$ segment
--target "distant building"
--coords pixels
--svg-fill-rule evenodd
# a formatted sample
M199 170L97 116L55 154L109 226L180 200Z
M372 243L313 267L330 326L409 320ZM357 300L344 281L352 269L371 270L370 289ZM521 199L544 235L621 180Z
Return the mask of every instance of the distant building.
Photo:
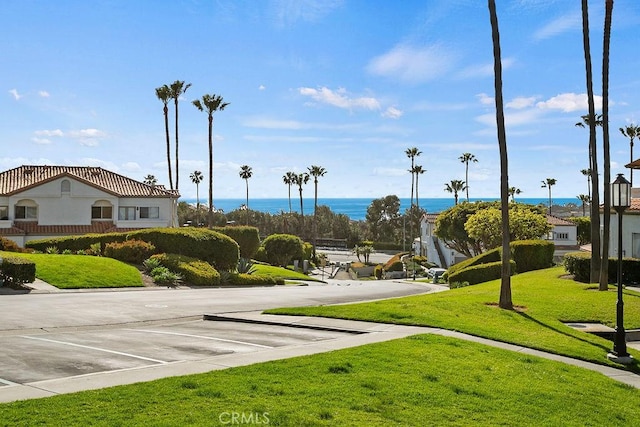
M168 190L160 185L149 185L98 167L66 166L22 166L0 173L0 236L11 239L21 246L31 240L59 236L113 232L155 227L171 227L177 225L177 201L180 195L174 190Z

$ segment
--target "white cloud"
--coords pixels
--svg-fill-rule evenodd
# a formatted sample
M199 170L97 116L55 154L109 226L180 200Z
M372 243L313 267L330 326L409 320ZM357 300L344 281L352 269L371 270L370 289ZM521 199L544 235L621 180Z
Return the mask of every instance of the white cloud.
M564 93L553 97L545 101L538 102L536 105L539 109L560 110L564 112L569 112L580 111L586 113L588 110L588 99L586 94ZM594 96L595 109L600 110L602 106L602 96Z
M537 109L528 109L523 111L505 113L505 125L510 127L532 124L538 120L542 114L542 111ZM488 113L476 117L476 121L495 128L496 124L496 118L495 113Z
M560 17L550 22L535 32L533 36L534 40L542 40L547 39L568 31L582 29L582 22L581 15L577 13L570 14Z
M445 49L438 45L434 45L421 47L415 47L407 45L397 45L388 52L372 59L366 67L367 71L373 74L392 78L396 78L407 83L419 83L432 80L443 75L452 68L454 61L454 56Z
M372 110L380 110L380 104L378 100L372 97L349 97L345 88L339 88L336 92L326 87L322 87L318 89L303 87L298 89L301 95L308 96L318 102L349 110L357 108Z
M99 139L103 138L107 136L105 132L92 128L87 129L75 130L69 132L68 135L72 138L77 140L82 145L94 147L99 145Z
M494 97L492 97L488 95L485 93L481 93L476 95L482 105L493 105L495 101L494 102Z
M34 137L30 139L37 144L42 145L51 144L51 142L49 139L45 138L42 138Z
M386 109L382 114L382 116L387 118L396 119L400 118L403 114L403 111L391 106Z
M266 89L266 86L262 85L259 85L258 90L263 91Z
M16 100L22 99L23 95L19 94L17 90L18 89L12 89L8 91L14 98Z
M57 129L53 130L38 130L33 133L37 136L54 137L53 136L57 137L61 137L65 135L64 134L60 129Z
M516 97L505 105L508 108L517 109L521 109L533 106L535 102L536 98L537 97Z
M50 97L50 95L47 91L41 90L43 91L39 91L39 93L38 93L40 97L46 98Z

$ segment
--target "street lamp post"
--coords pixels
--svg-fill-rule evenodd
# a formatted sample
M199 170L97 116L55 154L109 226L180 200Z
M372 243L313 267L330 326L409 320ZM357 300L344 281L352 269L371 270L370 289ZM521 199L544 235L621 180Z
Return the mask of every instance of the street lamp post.
M611 185L612 203L612 207L616 210L618 218L618 243L617 276L617 293L616 316L616 324L613 351L608 354L608 358L617 363L624 364L628 364L632 363L632 356L627 352L626 339L626 333L624 327L624 317L623 312L624 308L622 286L622 231L623 213L631 204L631 185L623 176L623 174L618 174L617 178Z

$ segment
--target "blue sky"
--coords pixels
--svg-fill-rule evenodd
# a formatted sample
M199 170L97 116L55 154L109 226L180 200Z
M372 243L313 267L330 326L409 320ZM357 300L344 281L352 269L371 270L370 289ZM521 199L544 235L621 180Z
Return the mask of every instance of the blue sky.
M151 173L168 186L162 105L155 95L155 88L179 79L193 84L180 101L180 193L189 199L197 192L188 175L195 170L208 172L207 117L190 103L205 94L219 94L231 105L214 116L214 198L244 198L245 184L238 174L242 164L251 165L250 198L288 197L282 177L287 171L301 172L315 164L328 170L319 185L319 197L380 197L390 194L408 198L411 190L410 161L403 152L414 145L422 151L416 162L427 170L419 179L420 197L451 197L443 183L464 178L464 165L458 159L463 152L473 153L479 161L469 166L470 197L498 197L500 171L494 112L491 32L486 0L245 0L70 1L21 0L0 2L1 29L0 110L2 116L0 166L2 170L25 164L96 165L139 180ZM587 110L580 4L578 0L497 0L503 56L510 185L522 189L521 197L547 197L540 181L554 177L553 197L573 197L587 192L587 183L580 170L588 167L588 130L573 126ZM640 1L616 0L614 9L611 52L610 109L612 173L628 173L629 143L617 129L629 123L640 124ZM601 95L603 1L589 1L595 94ZM304 197L313 196L313 185L307 185ZM206 180L200 187L201 198L207 195Z

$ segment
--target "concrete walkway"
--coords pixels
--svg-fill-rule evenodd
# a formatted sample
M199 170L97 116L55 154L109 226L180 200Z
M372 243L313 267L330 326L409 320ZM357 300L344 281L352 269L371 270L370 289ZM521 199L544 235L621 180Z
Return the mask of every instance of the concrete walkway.
M308 328L324 330L358 332L341 338L308 343L300 345L274 348L248 353L238 353L132 369L119 370L23 384L6 384L0 387L0 402L4 402L45 397L61 394L154 380L166 377L203 373L212 371L301 356L321 353L402 338L418 334L435 334L475 342L524 354L541 357L598 372L612 379L640 389L640 376L626 371L514 345L495 341L443 329L385 324L337 319L310 317L265 315L258 311L205 315L206 320L214 320L272 324L300 328Z

